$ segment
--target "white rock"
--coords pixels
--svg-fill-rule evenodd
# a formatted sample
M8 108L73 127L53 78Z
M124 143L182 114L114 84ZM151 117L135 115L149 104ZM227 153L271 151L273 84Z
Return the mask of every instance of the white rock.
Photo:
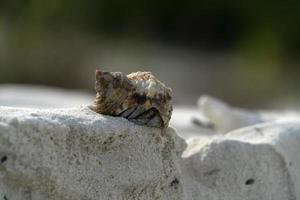
M300 198L300 121L291 122L275 122L260 124L237 130L229 133L225 136L214 137L209 139L197 138L192 138L188 140L188 147L183 155L182 165L182 169L184 176L185 193L188 195L187 199L200 200L296 200Z
M300 114L292 111L283 111L279 112L269 111L252 111L240 108L233 107L222 101L213 97L208 96L204 95L199 98L198 103L198 108L201 114L205 116L214 126L214 130L218 133L226 133L232 130L248 126L265 122L278 121L278 122L283 121L289 121L293 120L298 119L300 120ZM203 119L199 118L200 121L203 121ZM204 123L206 123L207 120L205 119Z
M227 132L238 128L256 124L261 123L268 120L261 116L258 112L248 111L243 109L235 108L231 107L226 103L218 99L205 95L204 95L199 98L198 103L198 107L201 113L203 113L214 125L215 131L222 133L227 133Z
M178 200L183 199L182 182L177 160L186 144L177 136L175 131L169 127L164 135L160 129L138 126L122 118L115 118L94 113L86 107L67 109L40 110L0 107L0 198L12 200L69 199L75 200L92 199L110 200L127 199L163 199Z

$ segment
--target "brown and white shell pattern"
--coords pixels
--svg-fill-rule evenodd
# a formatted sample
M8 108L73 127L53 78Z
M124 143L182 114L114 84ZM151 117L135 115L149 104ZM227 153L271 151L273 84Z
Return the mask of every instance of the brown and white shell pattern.
M167 127L172 114L171 89L167 87L153 76L150 72L140 72L132 73L126 76L119 72L107 72L96 70L96 81L95 88L97 93L95 102L92 108L95 112L108 115L124 117L130 121L140 125L163 128Z

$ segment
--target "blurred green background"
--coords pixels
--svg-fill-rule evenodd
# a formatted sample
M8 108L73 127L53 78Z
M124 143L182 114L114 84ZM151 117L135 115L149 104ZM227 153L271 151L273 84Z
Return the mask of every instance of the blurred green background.
M194 105L199 95L205 93L221 98L229 103L250 108L293 108L299 106L300 62L300 1L267 1L255 0L250 1L212 0L196 1L162 0L129 0L125 1L117 0L84 1L76 0L52 0L48 1L36 0L0 1L0 83L19 83L48 85L93 92L95 68L128 73L134 71L151 71L160 79L173 89L176 104L187 104Z

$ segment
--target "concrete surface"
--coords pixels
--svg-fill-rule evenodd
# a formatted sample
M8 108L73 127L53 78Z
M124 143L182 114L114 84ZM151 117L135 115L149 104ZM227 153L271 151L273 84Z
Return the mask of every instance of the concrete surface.
M177 132L170 127L164 135L159 129L137 126L124 119L95 114L85 106L74 108L53 109L54 108L78 106L92 103L93 96L84 93L36 87L6 87L0 87L0 105L8 105L16 107L27 107L29 109L0 107L0 199L6 200L75 199L160 199L211 200L300 200L300 114L293 112L256 112L233 107L222 101L208 96L201 97L197 107L175 106L170 125L176 128ZM35 107L52 109L31 109ZM178 137L179 134L185 141Z
M237 130L229 133L225 136L219 136L204 139L200 137L196 138L191 138L187 141L188 146L183 154L182 165L182 169L187 199L192 200L274 200L295 200L300 199L300 133L300 121L292 122L274 122L251 126L246 128Z
M169 127L165 133L160 129L138 126L122 118L118 118L96 114L86 107L67 109L29 109L0 107L0 199L7 200L33 200L50 199L61 200L70 199L75 200L110 199L163 199L178 200L183 199L183 187L177 160L185 147L185 143L176 134L174 130Z

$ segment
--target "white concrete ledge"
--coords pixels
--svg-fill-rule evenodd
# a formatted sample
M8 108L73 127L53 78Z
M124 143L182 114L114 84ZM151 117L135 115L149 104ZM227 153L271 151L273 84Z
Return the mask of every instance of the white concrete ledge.
M292 122L274 122L251 126L231 132L224 136L213 137L205 140L202 138L192 138L188 140L188 147L183 155L182 165L183 173L185 178L184 182L188 199L211 200L293 200L300 199L300 121Z
M138 126L122 118L111 117L97 114L91 111L86 107L67 109L40 110L0 107L0 199L17 200L66 199L78 200L87 199L91 200L120 199L183 199L182 182L177 161L184 146L184 142L178 138L174 130L170 128L163 134L160 129Z

